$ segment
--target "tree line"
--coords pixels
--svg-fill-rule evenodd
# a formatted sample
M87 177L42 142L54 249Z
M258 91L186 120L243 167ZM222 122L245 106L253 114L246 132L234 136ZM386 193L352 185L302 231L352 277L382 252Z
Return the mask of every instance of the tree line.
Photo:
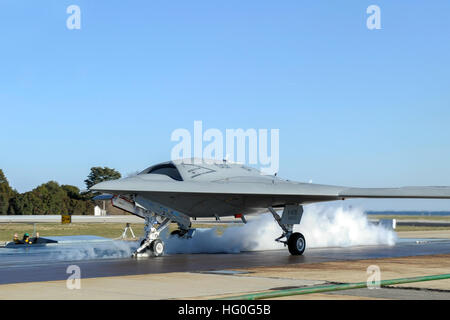
M50 181L42 184L28 192L20 193L11 187L2 169L0 169L0 215L42 215L63 214L86 215L93 215L95 203L91 198L96 195L90 191L82 192L78 187L70 185L61 185L55 181ZM97 183L121 178L121 174L114 169L106 167L93 167L85 182L88 189Z

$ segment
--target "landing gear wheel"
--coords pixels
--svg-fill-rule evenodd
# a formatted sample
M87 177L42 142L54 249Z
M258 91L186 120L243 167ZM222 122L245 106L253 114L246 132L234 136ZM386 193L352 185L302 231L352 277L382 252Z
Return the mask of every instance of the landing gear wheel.
M304 251L306 246L306 242L304 236L300 233L296 232L292 234L291 235L288 240L288 248L291 255L302 255Z
M157 239L151 242L153 243L150 244L150 248L152 252L153 256L159 256L163 255L164 251L164 246L163 242L159 239Z

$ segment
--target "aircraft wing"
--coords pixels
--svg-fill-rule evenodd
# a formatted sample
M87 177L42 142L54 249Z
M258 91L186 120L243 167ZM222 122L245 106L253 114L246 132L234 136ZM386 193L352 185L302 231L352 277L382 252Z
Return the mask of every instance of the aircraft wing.
M342 200L348 198L411 198L450 199L450 187L411 187L389 188L355 188L288 181L266 181L262 182L258 180L253 181L249 179L237 181L196 182L186 181L182 182L162 180L158 181L148 181L137 178L127 178L118 180L103 182L94 186L90 190L116 194L158 194L210 196L227 195L234 195L246 197L271 198L283 201L305 202L310 203L323 201Z
M450 199L450 187L402 187L398 188L348 188L343 190L339 193L339 197L346 198L412 198L435 199Z

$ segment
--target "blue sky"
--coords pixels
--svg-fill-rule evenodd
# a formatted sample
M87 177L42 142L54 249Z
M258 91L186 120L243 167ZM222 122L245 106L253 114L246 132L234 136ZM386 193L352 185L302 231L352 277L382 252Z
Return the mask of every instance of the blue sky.
M373 187L413 185L450 185L450 36L450 1L297 1L132 1L41 1L3 0L0 5L0 166L5 172L12 186L23 193L50 179L82 187L91 166L108 166L118 169L124 175L168 159L175 143L170 141L171 132L179 127L192 130L194 120L202 120L204 129L251 128L280 128L280 176L296 180L330 184ZM351 202L369 209L450 209L450 201L386 200ZM81 30L66 29L67 8L72 3L81 8ZM381 30L368 30L366 8L374 3L381 8Z

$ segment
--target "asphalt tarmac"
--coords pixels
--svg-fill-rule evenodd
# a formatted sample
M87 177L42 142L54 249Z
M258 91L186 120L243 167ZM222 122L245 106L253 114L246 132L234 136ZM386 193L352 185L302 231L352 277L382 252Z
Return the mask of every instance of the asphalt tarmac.
M0 284L60 280L66 280L69 275L66 271L69 265L76 265L80 267L82 278L106 277L174 272L215 272L226 269L313 263L323 262L411 256L423 255L446 254L450 253L450 239L401 239L395 246L364 246L341 248L327 248L307 249L303 256L290 256L287 250L256 251L232 254L175 254L154 258L136 259L125 257L120 257L112 259L63 260L57 258L67 249L59 247L41 248L38 252L30 249L26 252L13 252L17 249L0 249ZM80 259L84 257L74 257Z

